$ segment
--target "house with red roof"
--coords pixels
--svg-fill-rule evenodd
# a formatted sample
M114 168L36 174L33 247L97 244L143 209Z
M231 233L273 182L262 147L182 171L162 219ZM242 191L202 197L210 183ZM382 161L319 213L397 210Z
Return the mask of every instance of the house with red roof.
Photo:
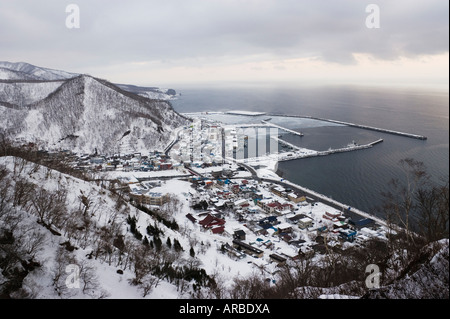
M207 215L203 220L199 221L199 224L205 228L212 229L210 228L214 228L217 226L222 226L225 224L225 220L214 216L210 214L207 214Z

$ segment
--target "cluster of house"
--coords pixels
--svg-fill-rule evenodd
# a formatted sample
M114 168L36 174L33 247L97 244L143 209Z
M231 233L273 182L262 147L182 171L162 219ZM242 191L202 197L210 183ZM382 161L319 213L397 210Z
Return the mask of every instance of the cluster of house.
M83 154L78 156L74 162L73 166L78 169L83 170L106 171L126 171L124 172L139 171L145 172L152 171L169 170L175 167L167 155L158 151L154 151L148 155L143 155L138 152L130 154L116 154L112 156Z
M335 211L331 207L323 205L317 209L313 209L319 205L306 195L268 183L245 179L208 179L208 183L196 183L199 196L191 199L192 203L199 201L208 202L208 209L202 209L198 214L190 213L185 216L195 224L199 225L206 231L210 231L214 234L222 234L227 238L233 238L232 243L224 243L220 248L223 252L227 252L231 257L241 259L247 254L258 258L264 256L264 251L269 250L269 258L278 263L284 263L287 258L297 258L301 254L324 252L332 239L339 246L344 242L353 243L358 236L362 234L360 229L375 227L375 222L371 219L363 219L354 221L345 216L344 212ZM292 248L286 253L274 254L274 242L281 243ZM312 241L307 242L308 237L313 237ZM250 242L245 240L250 238Z

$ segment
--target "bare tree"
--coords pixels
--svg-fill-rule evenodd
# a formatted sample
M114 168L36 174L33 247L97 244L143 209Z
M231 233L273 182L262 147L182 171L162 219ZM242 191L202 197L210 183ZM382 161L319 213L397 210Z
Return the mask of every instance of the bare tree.
M56 252L54 263L54 267L52 269L52 282L56 292L60 297L67 297L70 291L66 283L66 279L67 275L66 270L67 265L73 264L77 263L75 257L69 254L64 247L59 247Z
M418 219L418 226L420 234L429 242L435 241L444 238L448 238L449 234L449 184L447 180L446 185L438 186L434 185L426 188L423 187L418 190L415 195L415 200L417 201Z
M20 157L14 156L13 159L13 172L14 176L19 176L22 172L26 166L27 162L25 159Z
M143 246L138 246L132 251L133 269L135 277L131 280L131 284L135 285L139 285L142 281L145 276L150 273L151 269L149 262L151 258L151 254L150 249Z
M269 285L261 275L256 273L252 273L251 275L245 278L236 278L232 287L230 290L230 297L233 299L264 299L271 298L273 293L271 290Z
M147 273L141 280L141 281L140 285L139 285L143 292L143 297L146 297L153 289L157 287L161 280L159 277L152 275L149 273Z
M46 237L44 233L32 226L27 226L23 225L17 233L16 237L17 241L21 241L21 248L23 252L28 258L32 260L36 258L38 253L43 249L46 243Z
M312 280L311 280L314 276L314 264L311 258L306 257L302 257L295 261L288 261L288 263L281 267L278 275L280 283L277 287L279 294L283 295L283 296L296 299L300 297L298 294L297 288L303 286L308 286L312 284Z
M413 223L415 207L415 193L429 181L429 175L426 172L424 164L421 162L408 158L400 161L403 173L403 180L396 179L392 179L390 183L391 190L382 193L386 200L383 208L388 219L394 225L398 224L405 233L407 243L414 244L416 237L416 235L413 230Z
M16 206L22 206L26 207L27 206L30 199L30 195L32 194L35 187L35 185L29 182L21 176L17 177L14 186L14 190L13 205Z
M91 296L94 297L96 292L99 288L99 282L95 272L96 268L90 264L90 262L86 260L84 260L79 263L79 267L80 272L79 273L81 284L81 288L83 293Z
M86 215L90 208L92 204L92 201L89 195L88 196L84 195L82 191L81 190L81 195L78 196L78 197L80 201L80 210L82 210L82 214L85 215Z
M167 219L171 217L175 213L180 211L182 204L178 197L172 194L167 194L165 203L162 205L159 211L159 215L164 218Z
M35 212L39 219L40 223L48 228L54 224L59 224L61 221L66 209L66 204L67 190L62 188L56 191L51 192L42 187L38 187L34 192L30 199L32 210Z
M0 219L2 215L9 211L11 193L10 195L11 181L11 180L9 176L9 172L5 166L0 166Z

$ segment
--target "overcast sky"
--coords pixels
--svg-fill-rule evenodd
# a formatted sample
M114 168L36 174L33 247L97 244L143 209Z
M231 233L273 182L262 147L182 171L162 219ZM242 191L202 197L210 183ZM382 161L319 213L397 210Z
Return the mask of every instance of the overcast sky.
M445 0L182 0L149 1L145 0L114 1L61 0L0 0L0 60L14 62L22 61L41 66L81 73L86 73L118 83L150 85L226 81L236 82L277 81L294 81L306 83L328 83L389 84L448 85L449 19L449 1ZM379 28L367 28L366 19L375 12L365 12L368 4L376 4L379 9ZM66 20L73 17L73 11L66 13L68 4L76 4L79 9L79 28L68 28Z

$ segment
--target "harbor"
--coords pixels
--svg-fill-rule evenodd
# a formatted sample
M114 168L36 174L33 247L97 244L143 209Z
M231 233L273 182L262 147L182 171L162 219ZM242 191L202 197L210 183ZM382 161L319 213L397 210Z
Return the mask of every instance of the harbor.
M381 138L369 143L359 144L353 142L341 147L327 149L322 151L300 147L281 138L281 135L275 134L273 132L259 131L258 128L273 128L279 131L283 131L293 135L304 137L303 133L269 121L271 121L272 117L266 117L264 120L258 119L258 123L252 122L237 123L229 124L220 123L218 117L212 122L202 116L204 115L235 115L247 117L257 117L263 115L255 112L250 115L248 112L231 111L233 112L213 112L184 114L198 119L198 124L194 126L198 129L204 125L199 123L214 123L212 126L222 126L228 133L223 133L220 139L216 141L212 140L208 140L209 149L215 149L220 143L220 150L212 151L215 154L225 154L227 149L234 148L234 152L239 149L241 156L233 155L237 158L244 159L246 162L262 162L269 158L279 161L289 161L311 157L324 156L341 153L367 149L385 141ZM284 145L285 149L281 151L277 149L268 152L272 154L266 154L266 149L263 145L260 153L258 145L262 144L261 140L271 139L276 144L270 143L272 145ZM330 122L341 125L346 126L346 123L332 120L321 119L308 116L284 115L274 115L270 115L275 117L296 118L302 118L311 119L315 121ZM252 156L244 156L245 149L251 150ZM190 157L200 159L202 155L193 153ZM253 135L256 137L250 145L249 139L249 135ZM255 134L251 133L248 129L255 129ZM174 140L169 147L176 143ZM209 124L205 124L205 128L209 126ZM249 151L247 155L251 155Z
M304 136L304 134L300 132L284 127L271 123L266 122L268 121L263 120L262 119L261 124L236 124L232 127L245 129L250 128L274 128L299 136Z

